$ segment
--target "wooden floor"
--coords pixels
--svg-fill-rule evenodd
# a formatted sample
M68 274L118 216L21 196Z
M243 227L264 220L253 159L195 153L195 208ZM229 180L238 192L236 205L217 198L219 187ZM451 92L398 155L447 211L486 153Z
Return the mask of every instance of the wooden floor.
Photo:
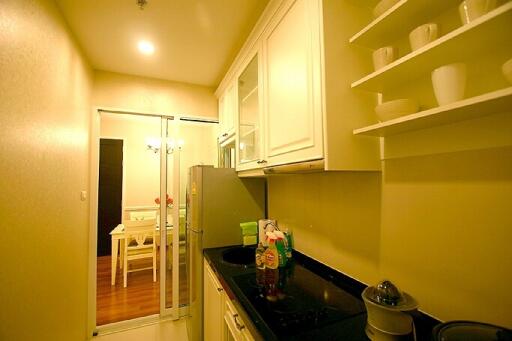
M115 286L111 285L111 256L103 256L97 258L97 301L96 322L97 326L160 313L159 312L160 300L160 274L157 270L157 281L153 282L152 270L147 270L128 273L128 283L126 288L123 287L123 275L118 266ZM180 259L180 304L186 304L188 293L186 286L185 265L183 259ZM172 305L172 288L170 282L172 275L172 270L167 270L168 283L167 298L167 306ZM151 264L151 259L146 260L142 260L142 266L147 266Z

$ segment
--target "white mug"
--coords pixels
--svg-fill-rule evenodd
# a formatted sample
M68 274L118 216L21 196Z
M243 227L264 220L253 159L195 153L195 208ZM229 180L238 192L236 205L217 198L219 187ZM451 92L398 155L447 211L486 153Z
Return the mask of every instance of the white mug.
M445 105L463 99L466 85L466 65L463 63L455 63L442 66L436 69L431 73L434 93L439 105Z
M496 0L464 0L459 6L459 13L463 24L466 24L487 13L496 7Z
M414 51L420 48L437 39L438 33L438 25L434 23L428 23L418 27L412 31L409 35L409 39L412 51Z
M377 70L389 64L398 58L398 49L395 47L391 46L387 46L378 49L373 52L373 61L375 69L376 70Z

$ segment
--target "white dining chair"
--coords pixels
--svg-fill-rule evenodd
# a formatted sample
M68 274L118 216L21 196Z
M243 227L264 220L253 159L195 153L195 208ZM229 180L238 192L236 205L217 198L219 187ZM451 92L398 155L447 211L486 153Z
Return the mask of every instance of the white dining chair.
M129 216L130 220L141 220L156 219L157 217L157 210L155 209L156 210L151 210L133 211L129 212Z
M153 269L153 281L156 282L156 244L155 240L156 228L156 219L149 219L145 220L124 220L124 250L123 265L124 287L127 287L127 273L142 270ZM132 269L128 270L128 262L147 258L152 258L152 266L148 267Z

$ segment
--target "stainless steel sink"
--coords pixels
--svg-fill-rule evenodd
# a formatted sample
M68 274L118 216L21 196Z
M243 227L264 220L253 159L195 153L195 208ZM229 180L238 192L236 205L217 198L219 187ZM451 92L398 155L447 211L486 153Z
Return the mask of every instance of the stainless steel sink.
M250 267L255 266L255 252L256 248L252 246L237 246L239 247L234 247L226 250L222 252L222 259L223 263L235 266Z

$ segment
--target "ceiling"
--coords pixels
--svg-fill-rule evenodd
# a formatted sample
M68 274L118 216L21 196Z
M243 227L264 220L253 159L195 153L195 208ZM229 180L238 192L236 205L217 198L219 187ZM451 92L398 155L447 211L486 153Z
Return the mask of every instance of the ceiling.
M216 87L217 87L269 0L148 0L146 7L141 11L134 0L56 0L68 23L94 69ZM142 55L137 48L138 40L147 40L153 42L155 49L154 55Z

